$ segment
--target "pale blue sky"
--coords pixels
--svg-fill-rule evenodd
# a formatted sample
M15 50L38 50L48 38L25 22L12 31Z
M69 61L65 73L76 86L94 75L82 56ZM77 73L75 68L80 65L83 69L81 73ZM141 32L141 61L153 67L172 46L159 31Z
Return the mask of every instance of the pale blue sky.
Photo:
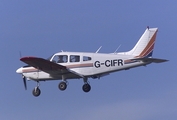
M0 119L3 120L49 120L47 119L56 120L60 119L65 120L119 120L117 119L126 120L177 120L177 83L176 64L175 59L177 31L177 16L176 12L177 2L167 1L156 1L150 0L146 1L138 0L131 1L125 0L69 0L38 1L34 0L27 1L21 0L11 1L13 0L0 0L0 50L1 58L0 63L1 71L0 94ZM129 51L135 44L146 28L146 26L155 27L159 27L153 57L167 59L171 61L160 64L152 64L146 67L141 67L129 70L114 73L99 80L95 79L89 79L92 89L88 94L82 91L83 80L73 80L69 81L69 85L65 92L58 89L59 81L41 82L40 88L42 94L37 98L32 95L32 91L36 84L34 81L27 81L28 90L24 90L23 82L21 76L14 71L25 64L19 61L20 56L19 53L20 50L23 56L36 56L46 58L50 56L54 53L62 50L67 51L74 51L95 52L100 46L104 47L99 51L106 53L114 52L121 43L120 51Z

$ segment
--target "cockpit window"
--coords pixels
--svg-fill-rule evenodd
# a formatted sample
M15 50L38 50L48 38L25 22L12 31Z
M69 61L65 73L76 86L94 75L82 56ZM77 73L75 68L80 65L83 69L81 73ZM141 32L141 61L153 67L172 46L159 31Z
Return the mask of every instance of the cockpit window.
M67 63L68 61L68 56L66 55L55 55L52 61L52 62L59 63Z
M48 59L45 59L50 61L54 54L53 55L47 58Z
M70 55L70 62L80 62L80 56L76 55Z
M90 61L91 59L91 57L85 56L83 56L83 61Z

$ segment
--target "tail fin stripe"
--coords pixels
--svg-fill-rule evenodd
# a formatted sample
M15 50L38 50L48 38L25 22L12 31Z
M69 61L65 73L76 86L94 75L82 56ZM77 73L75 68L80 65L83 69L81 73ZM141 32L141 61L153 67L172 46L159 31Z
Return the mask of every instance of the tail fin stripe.
M147 50L149 51L147 51L141 56L145 57L149 57L150 54L152 54L154 46L154 44Z
M135 56L135 58L151 57L154 49L155 41L158 29L159 28L147 28L136 44L130 51L126 52L118 53L121 54L131 55Z
M148 55L148 53L152 53L149 51L153 51L155 41L156 37L157 30L156 32L151 39L145 48L140 54L139 56L144 57Z

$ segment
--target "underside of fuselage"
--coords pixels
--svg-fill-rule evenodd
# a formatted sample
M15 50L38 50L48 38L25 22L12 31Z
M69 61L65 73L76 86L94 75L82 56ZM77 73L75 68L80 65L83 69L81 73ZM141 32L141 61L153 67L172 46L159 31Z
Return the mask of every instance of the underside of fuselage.
M23 76L24 76L28 79L36 81L41 81L56 80L62 80L62 76L67 76L66 79L77 79L82 78L78 76L73 74L69 73L62 75L51 75L45 72L41 71L38 72L24 73L23 72Z

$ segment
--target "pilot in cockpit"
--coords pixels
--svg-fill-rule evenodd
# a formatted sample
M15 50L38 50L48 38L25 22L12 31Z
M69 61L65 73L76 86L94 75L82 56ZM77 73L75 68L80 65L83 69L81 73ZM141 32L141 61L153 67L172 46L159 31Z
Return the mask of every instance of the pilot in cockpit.
M63 63L64 61L63 60L63 56L59 55L61 56L58 56L58 60L57 63Z

